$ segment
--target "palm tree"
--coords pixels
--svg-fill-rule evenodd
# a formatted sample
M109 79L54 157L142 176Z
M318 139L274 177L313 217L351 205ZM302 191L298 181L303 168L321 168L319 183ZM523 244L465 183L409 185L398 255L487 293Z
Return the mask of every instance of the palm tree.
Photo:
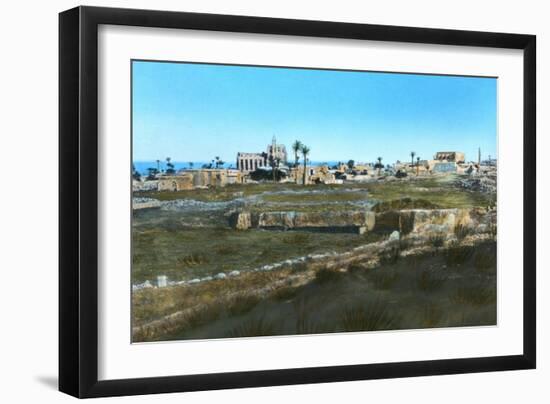
M304 168L303 173L303 185L306 185L306 179L307 161L307 157L310 152L310 148L308 146L304 145L302 145L300 150L301 150L303 157L304 160L303 163Z
M419 173L419 167L420 157L417 157L416 170L416 174L418 177Z
M194 163L193 162L189 162L188 165L190 169L193 169L194 165Z
M414 166L414 157L416 156L416 152L412 151L410 152L411 160L411 166Z
M157 159L156 161L157 165L157 171L160 172L160 160Z
M277 180L277 172L280 162L280 158L277 157L273 159L272 174L273 172L273 181L276 182Z
M223 165L226 163L222 160L221 160L219 156L215 156L215 160L213 160L213 162L215 161L215 168L217 169L221 167L223 168Z
M380 171L383 166L381 162L382 162L382 157L377 157L378 164L377 162L376 167L377 169L378 167L378 175L380 175Z
M134 164L132 164L132 175L133 179L137 181L141 181L141 175L136 169Z
M171 158L170 157L166 157L166 166L168 167L166 171L166 174L175 174L175 171L174 166L171 162Z
M302 147L302 143L298 140L296 140L292 145L292 150L294 151L295 163L295 167L299 166L298 165L299 157L298 153L300 152Z

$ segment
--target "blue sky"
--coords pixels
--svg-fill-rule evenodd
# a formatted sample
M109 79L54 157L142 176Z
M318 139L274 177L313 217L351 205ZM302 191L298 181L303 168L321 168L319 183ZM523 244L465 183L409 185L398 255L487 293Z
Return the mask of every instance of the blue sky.
M409 151L414 151L422 158L432 158L436 151L465 151L467 160L477 160L477 148L481 147L483 158L496 155L496 101L497 79L485 78L301 69L133 61L133 161L150 161L170 157L175 161L209 161L216 155L228 162L234 162L237 152L262 152L274 136L289 149L296 138L310 147L312 161L373 161L380 155L386 163L410 160Z

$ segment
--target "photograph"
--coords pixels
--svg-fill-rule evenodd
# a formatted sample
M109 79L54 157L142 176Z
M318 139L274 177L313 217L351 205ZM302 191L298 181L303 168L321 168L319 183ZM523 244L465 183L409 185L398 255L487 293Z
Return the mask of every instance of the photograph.
M138 60L131 61L132 188L132 342L142 342L461 327L497 326L497 77L479 77Z

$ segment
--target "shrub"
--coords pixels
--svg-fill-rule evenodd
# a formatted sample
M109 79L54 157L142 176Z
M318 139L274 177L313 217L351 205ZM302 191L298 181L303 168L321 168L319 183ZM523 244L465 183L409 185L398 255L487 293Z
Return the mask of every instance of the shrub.
M352 273L365 271L368 270L367 266L363 265L365 264L357 263L352 263L347 267L348 272Z
M434 247L439 248L444 246L445 238L443 235L437 234L429 237L429 243Z
M336 282L341 280L345 276L345 272L338 270L340 269L336 269L324 267L317 271L315 275L315 279L319 284L323 284L331 282Z
M193 253L182 257L178 257L176 261L178 265L185 266L194 266L203 264L208 263L209 260L208 257L203 254L197 253Z
M302 287L283 287L277 289L273 292L271 296L273 300L281 301L285 301L290 300L297 296L298 294L302 289Z
M381 253L380 258L380 264L383 265L390 265L394 264L399 260L400 256L400 248L398 247L393 247L388 250Z

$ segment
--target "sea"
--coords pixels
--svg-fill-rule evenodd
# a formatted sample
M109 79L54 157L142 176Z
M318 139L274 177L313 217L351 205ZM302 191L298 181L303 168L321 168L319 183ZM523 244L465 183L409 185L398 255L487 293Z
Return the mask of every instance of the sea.
M173 164L176 171L183 169L188 169L192 168L196 169L201 168L204 164L208 164L211 162L203 161L182 162L176 161L170 162ZM133 163L135 168L140 174L144 175L148 173L148 168L157 168L157 161L136 161ZM318 165L327 164L331 166L338 164L338 161L310 161L307 165ZM223 166L223 168L236 168L236 162L226 162ZM160 161L159 165L161 171L167 169L166 161Z

